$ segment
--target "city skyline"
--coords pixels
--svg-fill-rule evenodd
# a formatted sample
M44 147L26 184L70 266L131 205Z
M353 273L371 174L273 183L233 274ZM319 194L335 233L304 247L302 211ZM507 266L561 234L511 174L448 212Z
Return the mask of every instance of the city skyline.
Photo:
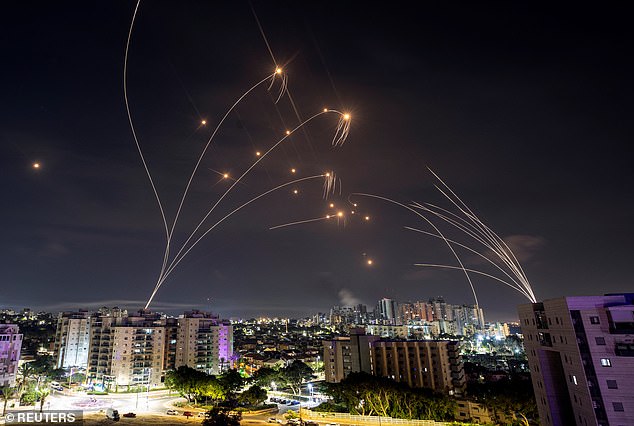
M473 304L472 292L462 272L415 267L414 263L457 264L444 242L403 228L425 226L413 213L377 199L348 198L353 193L371 193L404 203L425 202L451 207L436 190L429 166L514 250L539 300L568 295L602 294L629 290L633 206L629 149L632 84L631 32L617 6L609 11L516 5L425 5L422 15L405 6L379 10L370 6L358 14L353 5L248 4L141 3L130 44L128 88L131 116L169 219L173 218L183 189L196 159L222 115L241 94L281 65L287 73L292 103L284 96L277 105L264 87L250 94L228 118L196 176L175 236L180 243L232 181L296 124L327 107L352 114L350 133L344 146L330 147L337 120L328 116L299 130L245 179L215 220L260 193L290 180L334 171L342 184L327 201L322 198L321 180L302 182L271 194L230 218L191 251L157 293L152 310L206 309L226 317L266 315L305 317L340 303L372 305L385 296L399 301L422 300L441 295L454 304ZM5 264L1 307L59 310L108 305L141 309L149 297L160 270L165 241L161 216L141 164L127 120L123 91L123 59L135 2L117 4L11 6L2 49L11 60L1 72L7 87L2 110L2 190L7 198L1 216L7 227L1 248ZM517 319L516 306L528 300L490 279L471 275L483 309L492 320ZM283 224L335 215L342 210L347 217L271 229ZM460 252L469 267L491 271L471 253ZM462 233L452 232L451 238L472 244Z

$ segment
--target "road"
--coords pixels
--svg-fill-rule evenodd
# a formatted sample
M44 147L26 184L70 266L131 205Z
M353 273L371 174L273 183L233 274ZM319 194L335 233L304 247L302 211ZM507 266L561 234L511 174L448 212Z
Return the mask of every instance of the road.
M100 395L87 395L83 392L69 393L53 392L47 399L44 405L44 410L81 410L84 414L84 422L85 426L116 424L105 418L105 409L112 408L118 410L121 417L119 424L127 424L131 425L142 424L163 425L194 424L200 424L202 417L203 410L186 408L195 415L189 419L182 414L186 409L174 407L175 402L185 402L185 398L163 391L148 392ZM290 406L286 404L278 404L278 413L250 414L244 414L241 425L260 425L267 424L270 416L285 422L284 415L287 411L295 411L299 410L299 405ZM314 407L321 402L317 399L310 401L302 401L301 408L307 408ZM122 415L129 412L137 414L136 418L127 418ZM177 410L177 415L166 415L168 408ZM291 399L291 395L279 393L274 393L279 397ZM32 411L35 407L24 407L24 411ZM0 424L4 424L1 419Z

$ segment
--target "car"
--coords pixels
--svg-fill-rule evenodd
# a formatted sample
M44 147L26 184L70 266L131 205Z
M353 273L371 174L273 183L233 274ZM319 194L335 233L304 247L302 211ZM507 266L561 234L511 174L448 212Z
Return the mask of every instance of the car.
M282 420L275 417L269 417L267 420L268 423L272 423L281 424L284 422Z
M193 413L190 411L184 411L183 414L184 416L188 417L188 418L193 416Z
M295 418L290 418L292 419L288 419L287 424L288 425L301 425L301 421L300 420Z
M276 402L280 399L276 397L272 397L271 396L270 401L275 402Z
M204 418L206 417L206 412L202 411L204 412L199 412L197 413L197 417Z
M128 412L128 413L123 414L123 417L130 418L135 418L136 416L136 414L132 412Z
M106 418L107 418L114 421L118 421L120 420L120 416L118 410L110 408L109 407L106 411Z
M172 409L168 409L166 412L167 415L176 415L179 413L176 410Z
M308 420L306 421L304 421L304 426L319 426L319 425L316 421Z
M294 405L292 406L300 404L300 402L295 400L294 400L288 405Z
M331 422L326 424L324 425L326 426L340 426L339 423Z

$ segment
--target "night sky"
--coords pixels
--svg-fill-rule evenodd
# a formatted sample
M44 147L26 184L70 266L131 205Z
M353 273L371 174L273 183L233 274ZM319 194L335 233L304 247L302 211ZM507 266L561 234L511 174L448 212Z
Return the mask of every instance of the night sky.
M226 188L287 130L326 107L352 114L350 135L343 147L331 147L338 116L322 115L289 137L236 186L205 223L204 230L240 204L283 182L334 170L343 185L328 201L322 198L322 180L311 180L270 193L224 221L192 250L160 289L151 308L173 313L193 308L211 309L227 317L266 315L307 316L341 303L365 303L372 307L381 297L415 301L441 295L450 303L473 303L472 294L462 272L418 267L413 263L457 264L443 241L404 229L404 225L430 230L421 219L405 209L376 199L355 197L355 216L346 200L355 191L379 195L402 203L425 202L452 207L435 188L429 166L494 230L513 247L539 299L634 290L631 275L634 216L632 157L632 29L628 7L621 3L559 6L536 2L416 2L141 2L130 45L128 84L130 107L139 141L170 221L200 152L226 110L248 89L276 68L254 15L255 11L276 60L288 76L290 96L275 104L277 84L270 93L264 83L245 98L223 123L196 175L171 243L180 245ZM123 96L123 61L135 1L101 2L15 2L4 6L0 20L2 53L0 118L2 209L0 307L58 310L118 305L134 309L143 307L157 280L163 257L165 234L159 210L132 137ZM516 305L527 299L493 280L472 276L488 320L516 319ZM332 214L345 210L346 221L332 219L269 230L273 226ZM468 267L492 272L471 253L460 252ZM466 234L448 231L454 240L478 247Z

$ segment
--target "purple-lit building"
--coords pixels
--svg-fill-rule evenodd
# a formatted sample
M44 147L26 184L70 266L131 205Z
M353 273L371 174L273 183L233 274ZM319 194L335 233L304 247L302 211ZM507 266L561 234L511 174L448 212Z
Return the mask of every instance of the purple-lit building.
M185 365L210 374L219 374L229 369L233 352L233 327L228 321L224 321L209 313L194 310L186 312L178 320L178 326L176 338L175 367L183 366Z
M624 426L634 424L634 294L613 294L602 296L576 297L564 297L531 304L520 305L518 309L541 423L546 426L591 425L603 425Z
M20 357L23 335L19 333L19 327L14 324L0 324L0 387L5 386L15 386L17 369Z

